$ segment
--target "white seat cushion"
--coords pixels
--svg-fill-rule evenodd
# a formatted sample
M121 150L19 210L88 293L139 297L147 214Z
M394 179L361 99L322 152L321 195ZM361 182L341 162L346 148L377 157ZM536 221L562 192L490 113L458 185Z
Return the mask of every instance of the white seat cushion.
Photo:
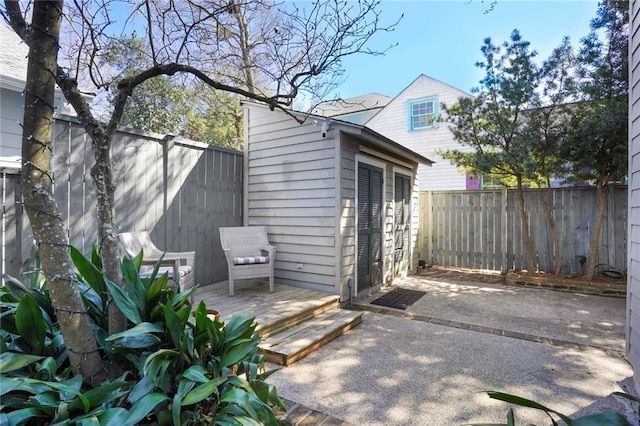
M162 275L166 272L168 273L168 276L171 280L173 277L173 267L160 267L157 275L158 277ZM192 271L192 266L179 266L179 273L180 277L183 277ZM140 278L149 278L154 270L147 270L149 271L140 272Z
M234 265L257 264L264 264L269 263L269 257L267 256L251 256L247 257L239 257L233 258L233 263Z

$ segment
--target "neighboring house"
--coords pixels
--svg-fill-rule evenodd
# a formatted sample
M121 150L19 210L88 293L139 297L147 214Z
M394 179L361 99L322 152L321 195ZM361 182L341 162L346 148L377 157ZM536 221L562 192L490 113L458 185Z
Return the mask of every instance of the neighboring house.
M420 166L420 190L452 190L479 189L481 185L480 179L462 172L454 165L437 154L437 149L451 149L470 150L454 140L453 135L449 129L450 124L443 120L442 104L453 105L461 97L470 97L470 94L428 76L421 74L399 94L392 99L382 95L374 94L321 104L313 111L320 114L333 117L363 125L412 150L435 161L432 167ZM362 105L361 110L357 109L357 105Z
M5 165L16 164L16 169L20 167L22 129L20 124L23 120L24 102L23 92L25 87L27 68L28 47L21 40L17 34L4 22L0 22L0 158L0 162ZM65 107L65 99L60 91L56 90L54 106L56 112L69 112Z
M388 96L375 93L346 99L336 100L319 104L312 112L313 114L333 117L356 124L363 125L367 122L390 102L392 98Z
M640 393L640 83L640 64L637 59L640 52L640 0L631 0L630 5L630 28L629 53L630 57L629 130L629 184L628 245L627 298L627 319L626 330L627 356L634 370L634 381L636 389Z
M403 276L414 266L413 251L418 229L418 164L431 165L429 159L363 126L346 121L294 112L272 111L266 106L250 102L244 102L245 138L244 225L267 225L270 242L277 246L275 273L276 282L342 296L342 300L389 282L396 276ZM307 120L301 125L291 115Z

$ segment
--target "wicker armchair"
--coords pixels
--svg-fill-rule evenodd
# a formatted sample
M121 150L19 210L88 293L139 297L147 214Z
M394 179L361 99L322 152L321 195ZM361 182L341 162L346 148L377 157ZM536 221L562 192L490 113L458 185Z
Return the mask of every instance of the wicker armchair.
M195 280L195 252L164 252L158 249L152 241L147 231L137 232L121 233L116 236L120 246L128 256L135 257L143 250L142 266L153 266L162 258L161 266L158 273L160 275L166 272L170 280L176 282L175 277L178 277L179 289L183 291L194 286ZM145 278L150 276L153 268L146 268L140 272L140 278Z
M219 228L221 244L227 261L228 269L230 295L234 296L234 282L238 279L260 278L269 277L269 291L274 292L274 267L276 247L269 244L266 226L249 226L247 227L233 227Z

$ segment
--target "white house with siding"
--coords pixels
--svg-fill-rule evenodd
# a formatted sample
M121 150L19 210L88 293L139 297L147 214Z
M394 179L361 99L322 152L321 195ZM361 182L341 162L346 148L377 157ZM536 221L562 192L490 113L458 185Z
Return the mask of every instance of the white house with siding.
M389 282L396 276L404 276L413 264L413 251L418 229L418 164L432 164L429 159L363 126L340 120L293 112L273 111L267 106L246 101L244 105L245 135L244 224L249 225L267 225L270 242L277 246L275 277L278 282L303 288L340 295L342 300ZM291 115L307 120L301 125Z
M20 168L22 129L20 124L23 120L24 108L24 101L23 92L25 87L27 68L28 47L10 27L4 21L0 23L0 151L0 167ZM66 101L61 91L56 88L54 103L55 112L75 115L71 108L66 105Z
M636 389L640 393L640 58L640 0L631 0L630 5L630 35L629 46L630 62L629 125L629 186L628 242L627 301L627 356L634 369L634 381Z
M481 179L465 173L436 153L437 149L459 149L464 151L469 149L455 141L449 128L451 124L446 122L442 105L454 105L460 97L468 97L472 95L426 75L421 74L399 94L392 99L376 93L320 104L313 112L363 125L408 148L433 160L434 164L430 167L423 165L419 166L420 174L420 190L451 190L480 189L482 185Z

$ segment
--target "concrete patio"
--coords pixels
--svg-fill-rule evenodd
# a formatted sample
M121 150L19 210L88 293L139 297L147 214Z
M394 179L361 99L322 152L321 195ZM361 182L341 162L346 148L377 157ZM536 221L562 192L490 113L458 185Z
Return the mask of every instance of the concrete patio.
M530 398L571 416L594 412L615 410L630 415L628 405L610 394L622 389L633 372L623 355L624 343L625 300L537 289L508 287L498 284L499 277L478 280L475 276L463 274L445 277L427 273L410 277L395 285L424 290L428 293L406 311L379 307L368 303L380 294L355 301L353 308L366 311L361 325L295 364L274 374L269 380L276 385L280 395L310 409L355 425L458 425L483 422L505 422L509 404L488 399L484 391L495 390ZM548 424L549 420L544 413L522 408L515 408L518 423ZM299 424L317 424L310 418Z

